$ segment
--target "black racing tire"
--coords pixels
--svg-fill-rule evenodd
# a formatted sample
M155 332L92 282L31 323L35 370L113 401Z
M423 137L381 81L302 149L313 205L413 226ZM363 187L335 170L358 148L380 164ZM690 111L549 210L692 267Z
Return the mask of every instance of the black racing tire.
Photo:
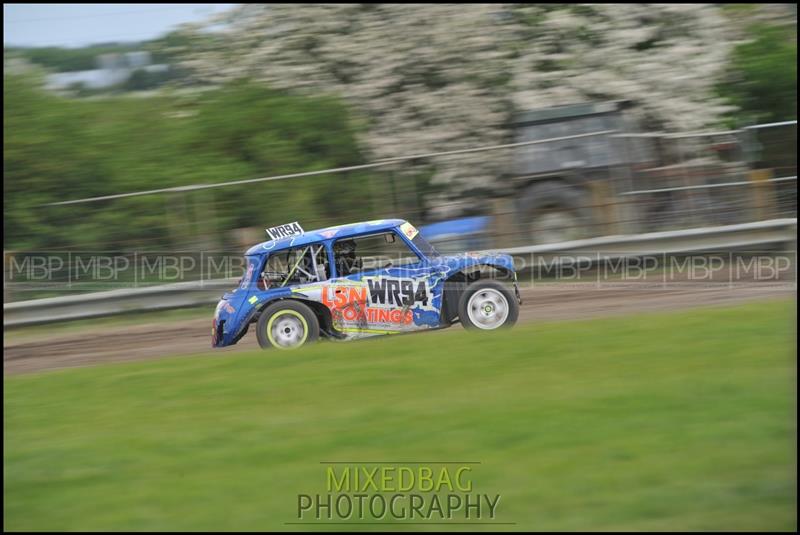
M278 301L267 306L261 313L257 323L256 335L260 346L265 349L271 348L282 349L294 349L313 342L319 338L319 322L313 311L306 305L296 300L289 299ZM278 323L282 321L282 326Z
M460 321L464 328L470 330L494 330L500 328L510 328L517 322L519 311L519 304L513 292L505 285L496 281L479 279L468 286L461 295L458 308Z
M537 243L550 243L584 238L589 234L592 223L592 211L590 198L583 189L563 181L549 180L531 184L523 193L519 202L519 212L523 222L527 223L528 240ZM553 223L562 225L553 228Z

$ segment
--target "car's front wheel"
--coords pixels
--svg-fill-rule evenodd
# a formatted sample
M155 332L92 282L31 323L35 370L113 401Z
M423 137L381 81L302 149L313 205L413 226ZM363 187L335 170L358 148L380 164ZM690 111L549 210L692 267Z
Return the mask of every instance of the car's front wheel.
M319 322L315 314L307 305L295 300L282 300L267 306L262 312L257 323L257 336L259 344L262 348L294 349L318 339L319 335Z
M492 330L503 327L511 327L517 322L519 311L519 304L511 291L504 285L496 281L488 280L478 280L467 287L461 297L459 303L459 317L463 326L468 329Z

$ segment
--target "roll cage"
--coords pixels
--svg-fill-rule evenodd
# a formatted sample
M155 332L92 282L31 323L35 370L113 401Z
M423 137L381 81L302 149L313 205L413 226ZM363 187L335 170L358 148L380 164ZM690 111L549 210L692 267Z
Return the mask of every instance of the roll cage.
M325 243L317 243L294 248L289 248L273 252L268 255L262 271L258 279L258 285L260 289L278 288L294 284L301 284L322 281L328 279L329 265Z
M324 281L334 277L345 277L351 273L339 273L337 256L333 246L338 240L356 240L372 235L391 234L421 261L429 260L429 256L439 256L432 246L419 236L409 240L398 228L390 228L337 236L333 238L294 247L288 247L267 253L256 281L259 289L263 290Z

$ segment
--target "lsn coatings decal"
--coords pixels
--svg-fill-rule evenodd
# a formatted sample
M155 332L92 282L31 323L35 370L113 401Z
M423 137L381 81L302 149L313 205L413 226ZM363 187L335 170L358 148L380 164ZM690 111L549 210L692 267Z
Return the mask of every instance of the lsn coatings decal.
M331 285L320 290L321 301L331 310L336 328L364 330L377 328L393 331L408 330L415 325L414 318L423 310L435 312L432 302L431 292L426 279L405 279L394 277L376 276L365 277L360 281L352 281L345 285Z

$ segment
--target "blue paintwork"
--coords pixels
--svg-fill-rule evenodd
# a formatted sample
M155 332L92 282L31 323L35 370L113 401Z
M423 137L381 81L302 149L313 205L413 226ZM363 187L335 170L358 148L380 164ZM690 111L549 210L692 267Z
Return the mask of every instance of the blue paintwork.
M487 216L470 217L457 219L435 223L421 227L420 232L423 237L431 241L450 237L468 235L487 231L491 218Z
M260 243L250 248L245 254L247 265L246 272L237 288L225 294L217 306L214 318L214 347L233 345L243 336L249 325L266 304L278 299L293 298L324 302L323 293L331 300L336 288L353 288L363 291L371 284L380 284L383 279L410 281L415 289L422 283L427 297L426 302L416 302L403 308L375 305L384 310L411 312L410 321L399 326L378 329L379 333L390 332L401 332L442 327L441 315L444 281L452 275L471 266L484 265L495 266L514 273L513 257L503 254L468 253L444 256L436 254L427 257L401 230L404 220L391 219L345 225L307 232L299 236ZM339 239L375 233L393 231L421 258L417 264L372 270L344 277L337 276L333 259L332 243ZM329 258L330 268L334 271L330 280L263 290L257 287L257 279L270 255L289 248L321 243L325 245ZM347 324L345 336L354 338L376 334L374 327L362 318ZM368 302L366 306L372 307L374 303Z

